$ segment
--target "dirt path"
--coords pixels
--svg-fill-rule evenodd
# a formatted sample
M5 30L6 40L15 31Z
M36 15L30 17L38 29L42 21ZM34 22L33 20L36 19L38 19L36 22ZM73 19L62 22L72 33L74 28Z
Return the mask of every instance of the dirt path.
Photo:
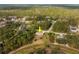
M64 48L65 49L74 50L72 51L77 51L79 54L79 50L75 48L67 46L63 44L57 44L51 43L51 44L59 46Z
M10 52L9 54L11 54L15 53L20 50L30 46L37 45L37 46L45 43L41 40L37 40L39 41L34 42L31 44L25 45L15 50Z
M55 44L55 43L51 43L48 45L53 46L54 45L54 46L59 46L62 50L65 50L65 51L70 50L71 51L72 50L74 53L79 53L79 50L71 47L68 47L62 44ZM42 41L35 42L31 44L25 45L13 51L12 51L9 54L13 54L22 49L26 48L26 47L34 46L34 45L37 45L37 46L35 46L36 48L39 45L43 44L43 42ZM39 43L38 43L39 42Z
M54 24L56 23L56 21L52 21L52 25L51 26L48 30L49 33L53 28Z

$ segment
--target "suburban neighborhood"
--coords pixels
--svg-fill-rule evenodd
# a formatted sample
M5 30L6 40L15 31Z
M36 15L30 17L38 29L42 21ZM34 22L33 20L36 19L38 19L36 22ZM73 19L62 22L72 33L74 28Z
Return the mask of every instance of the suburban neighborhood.
M9 9L3 10L5 9L0 9L0 53L3 54L78 54L79 52L79 12L78 14L79 10L79 9L69 9L65 7L60 6L62 7L55 8L55 6L43 7L40 6L36 7L31 7L27 8L23 7L26 9Z

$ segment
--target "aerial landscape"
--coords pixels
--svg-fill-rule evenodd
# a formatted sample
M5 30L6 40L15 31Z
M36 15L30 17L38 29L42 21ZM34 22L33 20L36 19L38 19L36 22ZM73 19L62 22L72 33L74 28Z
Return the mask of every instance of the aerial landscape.
M0 4L0 54L79 54L79 5L77 4L33 4L35 5L29 4Z

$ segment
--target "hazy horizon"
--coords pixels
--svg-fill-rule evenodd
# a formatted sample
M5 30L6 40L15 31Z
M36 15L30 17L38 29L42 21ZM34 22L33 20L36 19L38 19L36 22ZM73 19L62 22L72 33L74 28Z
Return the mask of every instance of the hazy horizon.
M37 6L62 6L65 7L63 6L68 7L79 7L79 4L0 4L0 8L11 7L24 7Z

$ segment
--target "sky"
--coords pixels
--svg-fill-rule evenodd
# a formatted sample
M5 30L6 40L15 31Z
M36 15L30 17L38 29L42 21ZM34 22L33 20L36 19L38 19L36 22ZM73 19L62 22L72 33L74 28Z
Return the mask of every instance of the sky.
M79 4L79 0L0 0L0 4Z

